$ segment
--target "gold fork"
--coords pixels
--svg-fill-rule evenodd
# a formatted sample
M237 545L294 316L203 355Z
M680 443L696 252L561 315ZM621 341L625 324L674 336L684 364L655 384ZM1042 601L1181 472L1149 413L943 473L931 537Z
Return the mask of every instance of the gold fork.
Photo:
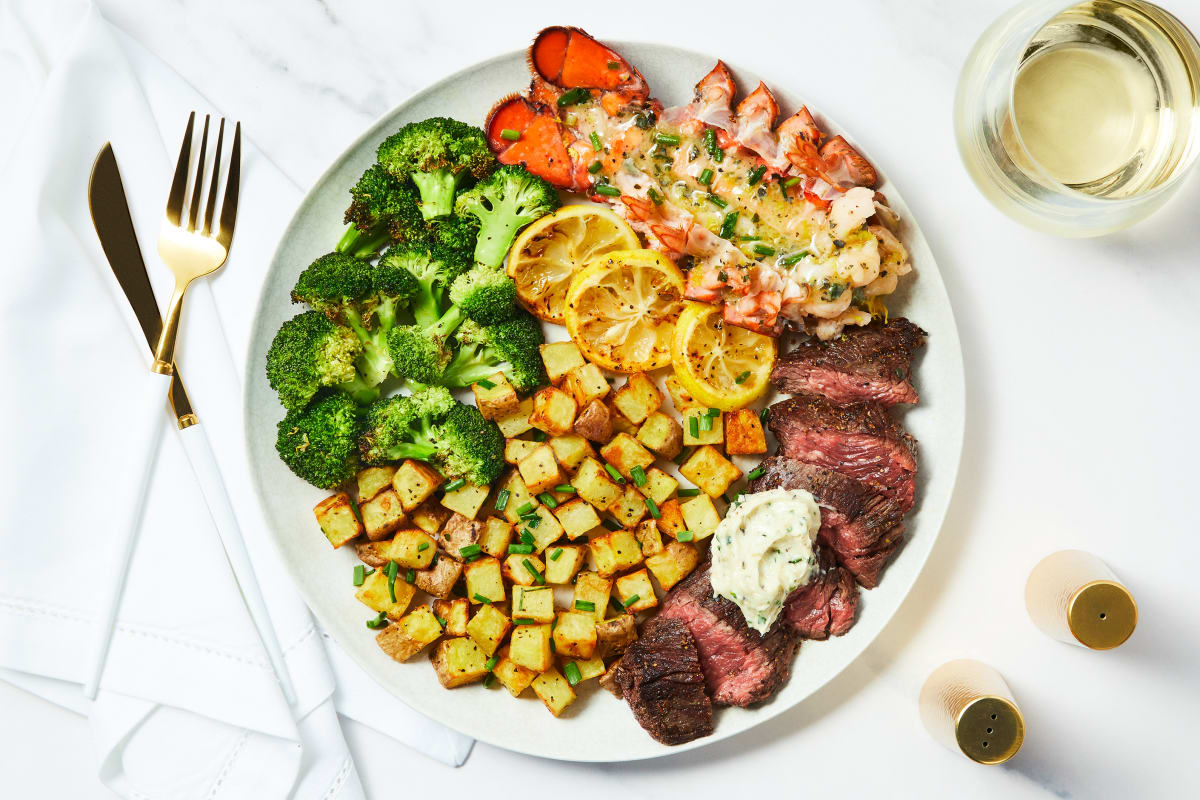
M216 231L213 226L219 182L225 120L220 121L203 223L200 214L210 116L205 118L190 200L186 197L191 171L191 153L195 116L193 111L189 117L166 207L166 215L158 241L158 253L175 276L175 286L155 352L153 371L163 374L172 375L176 340L185 292L193 280L213 273L225 263L233 235L239 195L241 135L240 121L236 124L225 190Z

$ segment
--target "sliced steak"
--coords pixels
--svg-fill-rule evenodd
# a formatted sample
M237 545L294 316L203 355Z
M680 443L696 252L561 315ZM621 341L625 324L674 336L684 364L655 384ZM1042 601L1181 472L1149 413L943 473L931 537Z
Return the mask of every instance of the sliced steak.
M759 467L763 472L749 487L749 491L756 492L774 488L801 489L811 492L821 507L822 526L817 537L822 543L832 549L838 560L867 589L877 585L880 571L904 538L902 519L907 507L899 501L876 493L870 485L814 464L781 456L774 456L764 460Z
M676 745L709 735L713 732L713 715L712 704L707 694L696 644L687 626L679 619L656 617L645 623L641 636L631 644L616 666L610 684L620 689L621 695L630 706L639 724L656 740L667 745Z
M859 600L859 590L850 571L837 563L831 548L818 547L819 571L809 583L795 590L785 601L784 616L793 629L803 638L820 640L844 634L854 624Z
M913 506L916 465L916 441L891 419L883 407L875 403L858 403L840 406L823 397L803 395L773 404L769 410L769 426L779 440L779 451L782 455L824 467L869 484L878 492L902 502L905 512Z
M778 359L771 375L772 382L780 391L792 394L803 393L820 395L837 404L873 401L887 407L900 403L917 403L918 395L910 380L911 355L924 343L925 331L904 318L896 318L884 323L877 320L862 328L847 327L842 335L828 342L811 339Z
M709 693L715 703L745 707L768 698L787 680L798 640L788 624L780 620L763 636L748 626L740 609L724 597L714 596L710 580L710 564L707 560L687 578L670 591L664 601L657 618L673 618L685 622L695 641Z

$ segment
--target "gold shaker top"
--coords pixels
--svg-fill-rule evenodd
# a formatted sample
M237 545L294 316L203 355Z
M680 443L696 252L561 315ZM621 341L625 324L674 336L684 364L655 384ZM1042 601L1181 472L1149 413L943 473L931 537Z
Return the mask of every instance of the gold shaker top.
M1138 613L1136 603L1130 592L1122 585L1110 580L1095 580L1083 585L1073 593L1068 602L1067 613L1068 623L1071 633L1082 644L1095 650L1105 650L1117 647L1128 639L1136 627Z
M988 765L1002 763L1013 757L1021 747L1025 733L1024 721L1020 711L1012 700L992 695L984 695L976 698L963 707L955 723L955 735L959 748L966 756L979 763Z

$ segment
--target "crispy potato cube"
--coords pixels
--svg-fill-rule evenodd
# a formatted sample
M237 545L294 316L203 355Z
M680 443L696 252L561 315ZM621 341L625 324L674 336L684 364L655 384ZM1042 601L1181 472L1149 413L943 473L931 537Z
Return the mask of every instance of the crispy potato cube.
M615 502L609 507L609 511L623 527L632 528L645 516L648 511L644 495L635 488L632 484L628 484Z
M690 408L683 412L682 427L682 444L686 446L711 445L720 445L724 439L722 417L720 413L711 417L707 408L697 406ZM709 420L710 429L704 429L702 420ZM696 420L694 432L692 420Z
M662 551L647 558L645 563L647 567L664 590L669 590L693 571L700 561L699 551L691 545L683 542L672 541L668 543Z
M692 395L686 390L676 376L672 374L665 378L664 384L675 408L681 415L688 408L699 405Z
M552 448L546 444L540 444L517 464L520 474L529 492L535 494L545 491L562 482L562 474Z
M695 541L700 541L711 535L716 530L721 518L710 497L702 494L681 503L680 508L686 528L685 529L692 532Z
M627 433L618 433L610 442L600 449L600 453L603 459L617 469L626 480L631 479L631 470L636 466L640 466L644 469L652 465L655 457L635 439Z
M486 380L493 385L490 388L479 381L471 386L478 409L485 418L491 420L502 418L517 411L520 405L520 399L516 391L502 372L498 372Z
M516 411L496 419L494 419L505 438L513 438L532 429L532 425L528 422L533 410L533 398L526 398L520 402Z
M484 530L479 542L484 553L497 558L501 558L507 555L507 548L512 539L514 529L513 525L497 517L487 517L484 522Z
M562 545L549 548L546 554L545 569L545 578L548 584L569 584L573 577L581 568L586 557L583 546Z
M509 657L515 664L540 673L552 665L551 634L551 626L547 624L516 624L510 634Z
M534 586L537 582L537 578L525 564L526 560L540 574L545 575L546 567L544 562L534 554L511 554L506 557L502 564L503 577L513 583L515 589L516 585L527 586Z
M725 423L725 450L728 455L743 454L760 454L768 452L764 431L758 414L751 409L743 408L728 414Z
M442 475L425 463L409 459L400 466L393 477L392 484L406 512L412 511L431 495L443 481Z
M663 395L647 375L641 372L630 375L626 384L614 394L613 403L627 419L636 424L640 424L659 408L664 400Z
M570 432L574 424L578 408L573 396L567 392L554 386L550 386L540 390L533 396L534 408L529 420L532 426L553 436L562 435Z
M377 643L384 652L397 661L406 661L425 647L438 639L444 632L431 610L424 606L420 606L401 619L398 623L387 627L376 636Z
M443 506L467 518L474 518L487 500L490 489L489 485L478 486L470 482L453 491L445 492L441 502Z
M469 602L464 598L456 598L452 599L436 599L433 604L433 610L436 617L445 622L443 630L447 636L467 636L467 630Z
M663 551L663 543L655 520L647 519L640 522L634 532L644 558Z
M500 562L496 558L485 557L464 566L467 599L472 603L481 603L481 597L494 603L501 603L505 601L506 595Z
M549 379L552 384L558 384L572 370L582 366L586 363L578 348L573 342L566 341L542 344L538 347Z
M578 495L597 509L606 510L621 495L622 491L620 487L597 460L589 458L583 461L572 481L572 485L576 488Z
M656 607L658 603L647 569L643 569L621 576L614 581L614 589L618 599L628 612L636 612Z
M534 678L531 685L536 695L541 699L548 710L557 717L570 705L574 702L577 696L574 690L564 676L555 667L551 667Z
M658 504L666 502L674 493L678 487L678 482L671 476L657 467L653 467L645 471L646 481L642 486L636 487L638 491Z
M471 545L478 545L484 530L484 523L469 518L456 512L451 517L438 534L438 541L445 553L455 560L464 560L465 556L460 552Z
M585 458L597 456L595 451L587 439L577 434L565 434L551 438L548 442L559 464L566 470L575 470Z
M623 654L626 649L638 636L635 617L630 613L623 613L611 619L596 623L597 641L597 646L593 656L604 659L614 658Z
M578 611L558 612L557 622L553 630L553 637L557 654L561 656L571 656L586 659L591 657L595 649L597 640L596 623L592 614Z
M454 586L463 574L463 565L459 562L450 558L438 558L428 569L415 571L415 587L436 598L446 598L450 596Z
M571 609L592 614L596 622L603 621L609 601L612 585L612 581L599 575L595 572L585 571L579 573L576 580ZM591 603L594 607L591 611L580 607L580 603L586 604Z
M564 668L566 663L574 663L580 674L580 682L599 677L605 672L605 667L603 659L595 657L583 660L575 659L563 659Z
M374 611L384 613L390 619L397 620L402 617L410 604L415 593L414 587L398 577L394 582L394 602L388 588L388 580L382 569L378 569L365 579L363 584L356 592L356 598Z
M430 565L437 551L434 539L423 531L413 528L401 529L396 533L387 551L387 557L391 560L396 561L401 568L424 569Z
M513 625L504 613L491 604L486 604L481 606L467 625L466 630L467 634L487 656L492 657Z
M575 421L574 429L575 433L590 441L599 442L606 442L611 438L613 430L612 415L610 408L599 400L593 400L580 412Z
M642 561L641 549L633 533L627 530L618 530L590 539L589 544L598 575L605 578L634 567Z
M564 530L558 520L546 506L541 505L535 511L541 521L535 527L527 526L534 539L535 553L541 554L547 547L562 537Z
M683 517L681 504L679 500L674 498L659 505L660 517L656 520L659 531L674 537L681 531L687 530L687 525Z
M612 404L610 397L608 405L613 432L634 435L637 433L638 426L626 417L616 406Z
M519 439L508 439L506 441L504 458L506 462L515 466L525 457L531 453L541 445L537 442Z
M559 505L553 512L568 538L574 540L590 532L600 525L601 521L591 504L580 497Z
M314 507L314 513L322 531L334 548L340 547L363 532L363 527L354 511L352 502L348 494L342 492L323 500Z
M386 490L381 492L369 500L360 504L360 510L364 529L368 539L375 541L381 540L401 527L407 520L399 498L390 487Z
M359 472L356 477L359 504L372 498L385 488L390 488L392 480L397 468L389 465L368 467Z
M431 497L411 512L410 519L415 526L431 534L437 533L450 517L452 512L437 502Z
M514 585L511 611L514 620L532 620L539 623L548 623L553 622L555 617L554 600L554 591L552 587L544 585L528 586Z
M509 691L512 696L517 697L531 684L537 673L513 662L509 656L510 648L505 647L497 652L498 661L492 670L498 681Z
M639 429L636 437L638 442L653 452L661 458L669 460L675 458L681 450L683 437L682 428L676 420L661 411L656 411L647 417Z
M475 643L467 637L447 638L438 643L433 655L433 664L438 678L444 688L451 689L481 680L488 672L486 665L487 658Z
M680 467L680 473L691 481L710 497L721 496L742 474L740 470L720 453L714 446L704 446L697 449Z
M537 506L538 502L527 486L518 469L513 469L503 478L497 486L497 494L502 491L508 491L509 495L502 512L506 520L514 525L520 523L520 515L519 510L527 503Z
M585 407L594 400L602 399L608 394L610 387L601 370L594 364L589 362L574 368L565 377L563 388L572 394L580 408Z
M380 542L362 542L355 545L356 554L363 563L374 568L383 568L388 563L391 550L391 539Z

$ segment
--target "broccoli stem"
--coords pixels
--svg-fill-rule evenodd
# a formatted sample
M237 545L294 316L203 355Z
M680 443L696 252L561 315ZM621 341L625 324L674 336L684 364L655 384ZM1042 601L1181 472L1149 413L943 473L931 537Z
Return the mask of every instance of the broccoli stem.
M421 197L420 211L424 219L429 220L449 215L453 212L454 196L461 179L465 174L465 170L457 174L451 172L447 169L443 168L427 172L412 172L411 177Z
M478 236L474 259L480 264L491 267L500 267L521 223L511 215L492 213L482 220L482 225Z
M413 459L423 461L429 461L436 455L438 451L436 447L432 445L420 444L409 444L405 443L391 448L387 453L389 460L402 461L400 460Z
M380 225L365 234L351 223L346 229L336 247L336 251L348 254L358 258L369 258L377 254L382 247L389 242L391 238L386 225Z
M380 397L380 391L378 387L371 384L359 374L349 381L339 384L337 388L346 393L356 403L360 405L367 405Z
M345 321L364 345L364 350L360 360L368 382L376 386L394 371L394 365L386 346L386 329L380 333L373 333L367 330L358 311L348 307L343 310L342 315Z
M481 360L477 352L464 346L459 351L446 369L443 375L442 384L448 388L465 388L481 380L489 378L497 372L505 372L508 365L504 363L494 364Z
M419 292L410 300L410 307L415 323L420 326L426 327L436 323L441 313L439 295L444 293L439 284L435 289L435 283L422 279L419 283Z

